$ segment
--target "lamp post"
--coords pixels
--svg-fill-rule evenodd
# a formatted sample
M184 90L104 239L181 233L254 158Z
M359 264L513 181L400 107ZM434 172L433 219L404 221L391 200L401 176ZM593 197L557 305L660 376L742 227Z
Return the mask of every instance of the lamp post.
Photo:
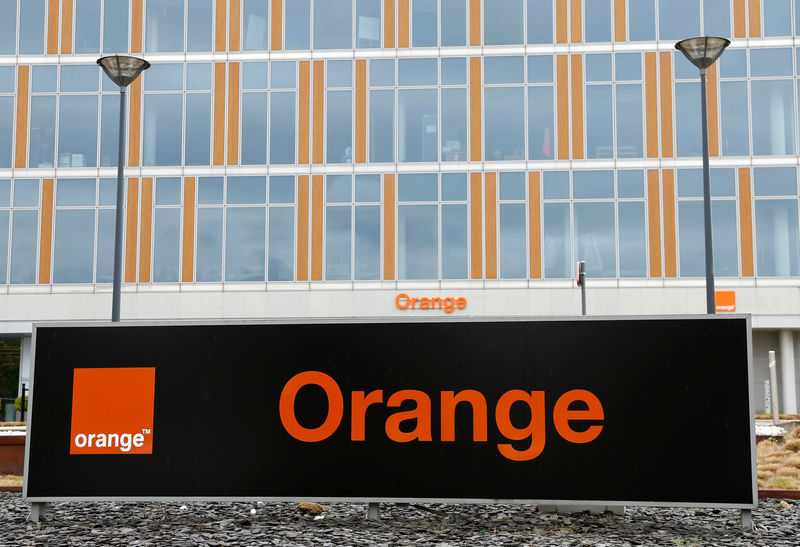
M706 86L706 70L719 58L730 43L729 39L705 36L682 40L676 44L675 48L683 53L690 62L699 68L700 72L701 92L701 115L703 158L703 186L705 254L706 288L707 314L715 314L714 270L711 213L710 184L708 139Z
M118 153L118 164L116 206L114 259L112 305L112 322L119 322L120 314L122 251L123 184L124 156L125 106L127 86L131 84L139 75L143 71L150 67L150 63L140 58L114 55L103 57L97 60L97 64L102 67L105 73L120 89L120 107Z

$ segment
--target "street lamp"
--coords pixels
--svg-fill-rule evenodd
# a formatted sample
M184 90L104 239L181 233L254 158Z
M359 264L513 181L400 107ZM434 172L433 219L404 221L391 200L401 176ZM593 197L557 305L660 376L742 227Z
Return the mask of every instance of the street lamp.
M682 52L688 60L700 69L701 95L701 103L703 162L704 228L705 236L705 261L707 314L715 314L715 300L711 210L707 115L706 82L706 70L719 58L730 43L729 39L705 36L682 40L675 45L676 49Z
M101 66L105 73L120 89L120 106L118 152L118 163L115 234L112 311L112 322L120 322L120 303L122 256L122 239L123 191L124 185L123 181L124 159L125 104L127 87L138 77L140 73L150 67L150 62L135 57L114 55L103 57L97 60L97 64Z

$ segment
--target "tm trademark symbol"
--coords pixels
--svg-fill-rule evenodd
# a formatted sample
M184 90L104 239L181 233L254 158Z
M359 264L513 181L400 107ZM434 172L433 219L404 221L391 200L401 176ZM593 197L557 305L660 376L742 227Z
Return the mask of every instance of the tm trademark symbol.
M149 434L151 433L151 429L147 428L143 428L142 431L143 434Z

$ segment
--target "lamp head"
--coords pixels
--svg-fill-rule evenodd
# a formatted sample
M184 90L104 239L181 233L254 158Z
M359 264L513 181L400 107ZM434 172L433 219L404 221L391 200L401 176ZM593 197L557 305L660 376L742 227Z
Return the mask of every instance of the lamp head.
M97 64L102 67L106 75L116 84L121 87L126 87L132 83L139 75L143 71L150 67L150 63L142 59L129 56L112 55L101 58L97 60Z
M675 45L675 48L683 53L687 59L700 69L703 70L711 66L721 55L731 42L727 38L705 36L682 40Z

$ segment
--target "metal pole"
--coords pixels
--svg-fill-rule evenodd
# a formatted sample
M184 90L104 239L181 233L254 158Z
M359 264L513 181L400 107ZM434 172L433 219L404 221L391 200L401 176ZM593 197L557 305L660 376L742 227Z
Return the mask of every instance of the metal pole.
M581 291L581 295L582 315L585 316L586 314L586 284L585 280L586 278L585 261L579 261L579 280Z
M773 420L773 425L778 425L780 419L779 412L778 389L777 383L776 362L776 356L775 351L769 351L769 369L770 377L771 397Z
M19 421L25 422L26 407L27 408L25 397L26 399L26 394L28 390L25 383L23 383L21 389L21 420Z
M715 314L715 307L714 269L713 254L712 227L711 210L709 157L708 142L707 111L706 86L706 69L700 69L701 95L701 115L703 158L703 194L704 216L705 251L706 287L707 314Z
M124 144L126 93L126 87L120 86L120 105L117 184L116 205L114 261L112 307L112 322L120 322L120 309L121 289L123 212L124 186L123 176L124 166Z

